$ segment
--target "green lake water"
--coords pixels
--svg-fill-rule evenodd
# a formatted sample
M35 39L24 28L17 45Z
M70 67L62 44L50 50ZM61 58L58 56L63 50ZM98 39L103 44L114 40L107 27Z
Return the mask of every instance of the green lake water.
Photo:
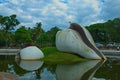
M114 57L108 58L108 60L107 61L93 60L88 60L86 61L68 64L59 64L47 63L43 61L18 61L20 60L15 61L14 56L10 56L4 57L6 56L0 56L0 72L6 72L17 75L17 77L21 80L120 80L120 58L118 57Z

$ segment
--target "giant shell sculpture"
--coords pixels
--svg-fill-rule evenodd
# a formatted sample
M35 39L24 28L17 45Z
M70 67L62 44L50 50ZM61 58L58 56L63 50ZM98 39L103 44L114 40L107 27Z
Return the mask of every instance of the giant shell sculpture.
M71 23L70 27L68 28L70 29L65 29L61 31L58 31L56 35L56 46L59 51L67 52L76 54L77 55L81 56L85 58L92 59L106 59L104 55L99 51L94 42L92 38L92 37L89 32L86 28L82 27L79 25L75 23Z

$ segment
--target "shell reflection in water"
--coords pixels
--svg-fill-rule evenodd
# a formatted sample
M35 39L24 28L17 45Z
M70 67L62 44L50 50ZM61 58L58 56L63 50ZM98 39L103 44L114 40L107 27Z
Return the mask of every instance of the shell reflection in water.
M98 68L99 70L99 68L104 62L105 61L95 60L88 60L90 61L81 62L77 64L67 65L57 65L56 72L57 80L91 80L93 76L97 70Z

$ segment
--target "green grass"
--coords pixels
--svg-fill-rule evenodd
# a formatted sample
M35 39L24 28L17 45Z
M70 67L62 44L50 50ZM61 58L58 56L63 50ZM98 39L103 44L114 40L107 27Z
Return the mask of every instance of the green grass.
M45 56L42 60L45 60L43 61L50 63L48 62L53 63L55 63L58 64L56 63L67 64L76 62L85 61L86 59L81 58L75 55L63 52L58 51L55 47L44 47L46 48L41 48L41 49L43 52Z

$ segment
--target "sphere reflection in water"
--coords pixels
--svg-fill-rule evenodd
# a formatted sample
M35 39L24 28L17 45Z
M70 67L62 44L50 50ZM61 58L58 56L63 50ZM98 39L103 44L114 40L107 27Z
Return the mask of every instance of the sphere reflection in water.
M67 65L57 65L56 71L57 79L60 80L91 80L93 76L97 70L103 63L105 61L95 60L91 60L87 61L81 62L77 64Z
M19 66L23 69L27 71L32 71L37 70L43 65L43 61L38 60L40 61L36 60L38 61L25 61L21 60Z
M27 73L22 76L19 76L19 79L22 80L35 80L39 78L38 76L39 76L37 72L37 70L41 68L44 62L39 60L35 61L26 61L23 60L19 61L19 66L23 69L27 71L31 71Z

